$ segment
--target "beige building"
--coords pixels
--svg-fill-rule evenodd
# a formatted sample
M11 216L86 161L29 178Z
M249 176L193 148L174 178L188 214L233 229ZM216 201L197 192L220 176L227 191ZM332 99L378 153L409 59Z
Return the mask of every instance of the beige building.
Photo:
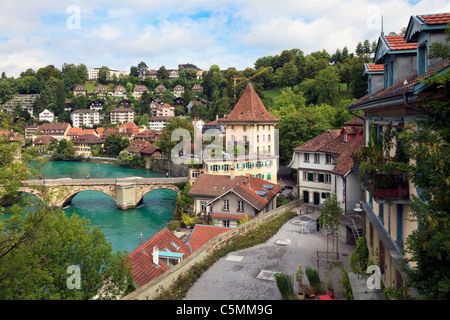
M208 151L204 152L203 158L205 173L209 174L226 175L230 175L230 169L234 167L236 176L250 174L251 177L256 177L273 183L277 183L278 161L277 148L278 148L276 136L275 126L279 121L279 119L270 114L265 107L250 82L241 97L230 114L221 119L221 123L226 126L225 143L226 147L226 151L223 155L219 157L215 154L208 154Z
M359 110L364 110L364 146L368 146L375 138L381 143L387 135L392 136L391 145L388 152L383 151L383 166L409 162L398 141L398 133L410 126L418 130L415 120L417 116L423 117L427 115L420 112L420 107L425 98L433 94L442 94L435 85L424 85L423 81L434 75L448 72L449 62L442 60L429 60L427 54L429 46L434 42L444 42L444 28L450 21L449 15L429 15L411 16L405 36L380 36L374 60L375 64L384 64L384 87L361 98L349 106L350 113ZM385 287L394 287L399 288L404 285L406 276L402 269L412 267L403 264L402 260L407 238L419 227L413 218L410 206L411 195L419 196L421 191L412 184L406 173L398 169L392 173L379 170L375 172L365 172L363 181L364 191L362 204L364 211L364 232L370 255L369 259L377 262L381 272L381 277ZM376 165L380 164L372 157L358 161L368 161ZM411 294L415 294L413 289Z
M133 109L129 108L117 108L112 110L111 109L110 118L110 122L114 124L120 124L128 122L134 122L135 112Z

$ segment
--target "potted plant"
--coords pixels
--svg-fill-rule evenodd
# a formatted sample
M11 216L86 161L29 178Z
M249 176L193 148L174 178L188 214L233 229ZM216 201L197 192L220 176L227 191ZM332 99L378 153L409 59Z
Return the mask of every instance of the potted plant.
M334 298L334 288L330 275L328 275L327 281L327 285L328 295L332 298Z
M298 269L295 275L296 276L296 280L298 283L298 291L297 296L298 300L304 300L305 296L305 293L303 289L303 281L302 283L304 272L303 274L302 266L300 263L298 266Z

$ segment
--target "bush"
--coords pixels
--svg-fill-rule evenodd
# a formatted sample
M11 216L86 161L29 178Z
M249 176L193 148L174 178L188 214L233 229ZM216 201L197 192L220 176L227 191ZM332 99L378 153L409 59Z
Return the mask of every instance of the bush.
M364 237L360 237L357 241L355 250L351 253L350 260L350 267L353 272L358 273L363 273L367 270L369 253L367 245L367 243Z
M325 292L323 288L323 284L319 276L319 275L318 271L308 266L307 266L305 270L305 273L308 279L310 285L314 291L315 294L321 294Z
M294 300L295 297L294 294L292 286L292 277L287 274L277 273L273 276L275 276L277 286L282 296L283 300Z
M178 220L173 220L167 223L167 227L170 231L174 231L180 228L181 226L181 222Z

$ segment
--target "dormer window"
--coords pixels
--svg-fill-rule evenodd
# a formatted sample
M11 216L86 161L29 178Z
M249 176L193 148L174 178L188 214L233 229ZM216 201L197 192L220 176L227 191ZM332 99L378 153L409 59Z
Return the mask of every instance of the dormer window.
M418 49L418 74L419 76L423 74L427 71L427 59L428 61L427 52L427 43L425 42L419 46Z

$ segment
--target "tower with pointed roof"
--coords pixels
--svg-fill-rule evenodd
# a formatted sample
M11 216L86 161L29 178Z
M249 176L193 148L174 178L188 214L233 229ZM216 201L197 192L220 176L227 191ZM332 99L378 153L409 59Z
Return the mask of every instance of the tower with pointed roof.
M244 175L248 175L260 178L275 183L277 182L278 160L278 140L276 134L275 126L280 120L269 113L256 92L250 82L246 88L232 111L221 120L226 127L225 140L226 138L226 154L223 158L217 159L217 157L204 158L204 165L205 173L212 174L230 175L232 170L235 176Z

